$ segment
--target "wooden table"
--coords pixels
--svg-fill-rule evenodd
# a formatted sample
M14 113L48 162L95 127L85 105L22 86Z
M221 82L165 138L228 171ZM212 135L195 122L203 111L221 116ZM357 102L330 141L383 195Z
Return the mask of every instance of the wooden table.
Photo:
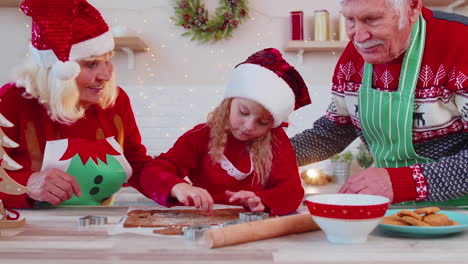
M409 238L387 233L377 228L370 234L368 243L349 245L328 243L322 230L215 249L207 249L180 237L171 237L153 236L129 233L110 234L109 230L115 227L125 214L129 205L154 205L154 203L129 188L125 188L118 194L115 207L61 207L49 209L35 209L19 210L27 220L26 226L19 229L3 230L0 239L0 264L15 264L21 263L34 264L39 263L84 264L97 263L101 264L116 263L214 263L218 264L229 263L390 263L468 263L468 231L449 236L434 238ZM77 226L79 218L88 215L108 216L109 225L82 228ZM301 206L300 211L305 212L305 208ZM468 214L464 209L458 211Z

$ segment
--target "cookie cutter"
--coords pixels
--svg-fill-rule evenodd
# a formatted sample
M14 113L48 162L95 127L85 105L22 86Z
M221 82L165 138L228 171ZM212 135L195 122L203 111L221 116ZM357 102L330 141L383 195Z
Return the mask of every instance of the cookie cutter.
M208 225L198 225L194 226L188 226L183 228L184 238L187 240L194 241L198 240L203 237L204 232L212 228L212 226Z
M230 221L227 221L219 225L222 227L228 226L230 225L234 225L242 223L240 220L234 220Z
M243 212L239 213L239 220L241 223L259 221L269 218L269 214L265 212Z
M90 215L83 217L79 218L78 226L83 227L94 225L103 225L107 224L107 217L103 216L95 216Z

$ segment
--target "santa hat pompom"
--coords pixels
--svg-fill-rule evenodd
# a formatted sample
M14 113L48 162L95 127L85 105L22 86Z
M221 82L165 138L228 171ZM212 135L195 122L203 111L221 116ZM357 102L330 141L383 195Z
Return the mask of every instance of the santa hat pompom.
M65 61L67 62L57 61L52 67L52 71L57 78L64 81L73 79L78 76L80 72L80 68L79 64L74 61Z

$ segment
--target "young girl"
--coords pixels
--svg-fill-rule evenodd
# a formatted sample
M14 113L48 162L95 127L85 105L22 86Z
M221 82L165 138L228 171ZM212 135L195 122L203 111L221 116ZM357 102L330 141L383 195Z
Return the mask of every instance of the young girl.
M207 123L197 125L180 137L168 152L159 156L145 166L140 183L147 195L161 205L170 206L179 204L192 205L210 214L214 203L222 204L241 205L253 212L267 211L272 215L284 215L295 211L299 206L304 194L293 149L288 137L280 125L287 120L289 115L293 110L310 103L307 87L299 73L283 59L279 51L270 48L255 53L234 69L232 78L225 90L224 99L214 111L209 114ZM187 176L191 183L183 179Z

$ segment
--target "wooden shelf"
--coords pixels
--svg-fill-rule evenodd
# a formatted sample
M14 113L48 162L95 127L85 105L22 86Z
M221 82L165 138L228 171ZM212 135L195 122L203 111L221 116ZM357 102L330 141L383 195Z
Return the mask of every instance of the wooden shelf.
M320 52L338 50L343 50L347 45L349 41L319 41L305 40L306 41L299 40L292 40L287 42L284 51L287 52L298 52L301 54L304 52ZM468 4L468 0L423 0L423 4L426 6L431 6L446 7L450 10L447 11L453 12L453 9L457 7L464 6Z
M128 58L128 69L134 70L135 66L135 52L142 52L147 51L150 49L149 48L146 44L140 37L136 36L130 36L128 37L114 37L115 45L115 50L120 50L126 53Z
M129 48L133 50L134 51L147 51L150 49L149 48L145 42L139 37L135 36L130 36L132 37L115 37L114 39L115 43L115 47L116 49L123 48Z
M19 7L21 2L24 0L0 0L0 7Z
M342 50L345 48L349 41L314 41L290 40L292 41L288 41L284 49L285 52L297 52L303 50L304 52L325 51L338 50Z

